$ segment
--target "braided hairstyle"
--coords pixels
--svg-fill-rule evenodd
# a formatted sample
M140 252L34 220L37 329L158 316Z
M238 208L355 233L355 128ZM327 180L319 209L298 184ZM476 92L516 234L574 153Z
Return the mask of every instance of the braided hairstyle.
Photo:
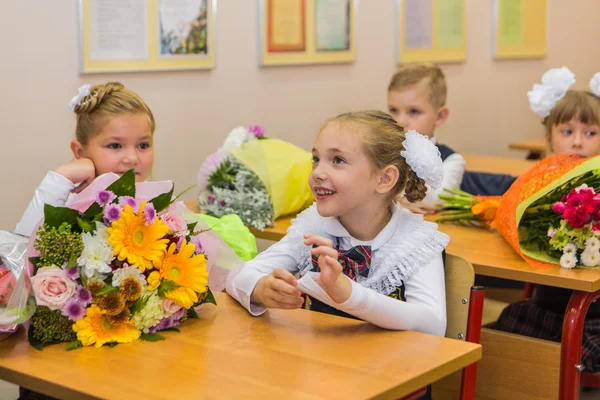
M150 126L151 132L154 133L155 127L155 121L152 112L143 100L135 93L126 89L120 82L109 82L105 84L93 86L90 90L90 94L82 99L79 104L75 106L74 110L77 119L76 132L76 138L84 147L88 142L89 138L99 132L105 124L115 117L126 114L145 114L148 118Z
M333 122L345 124L351 124L358 128L358 136L363 144L367 155L377 169L381 170L390 165L397 166L399 173L399 177L391 194L394 200L403 195L409 202L414 203L423 200L426 196L427 188L423 179L419 178L406 162L401 153L404 149L405 132L403 127L397 124L393 117L384 112L373 110L344 113L325 122L321 130Z

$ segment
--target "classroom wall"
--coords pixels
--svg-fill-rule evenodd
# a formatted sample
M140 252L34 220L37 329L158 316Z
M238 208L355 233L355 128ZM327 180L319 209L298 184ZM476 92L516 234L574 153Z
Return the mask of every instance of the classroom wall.
M358 14L357 61L346 65L257 68L256 0L219 0L217 28L217 68L211 71L79 75L76 0L46 1L0 1L0 88L0 141L2 150L0 160L0 228L12 230L47 170L71 159L68 143L74 133L74 115L66 106L81 84L118 80L141 95L151 107L157 119L155 179L173 179L180 190L193 184L202 159L217 148L231 128L241 125L262 124L270 136L283 138L309 150L321 121L340 112L364 108L385 108L387 82L394 70L394 0L361 0ZM449 80L450 119L439 133L441 140L462 152L518 157L523 154L507 150L508 142L541 136L542 129L537 118L528 108L526 93L547 68L568 65L578 77L577 88L584 88L593 74L600 69L600 53L594 50L600 36L597 26L598 0L551 0L548 56L545 60L495 61L491 59L491 0L468 0L468 58L465 63L442 66Z

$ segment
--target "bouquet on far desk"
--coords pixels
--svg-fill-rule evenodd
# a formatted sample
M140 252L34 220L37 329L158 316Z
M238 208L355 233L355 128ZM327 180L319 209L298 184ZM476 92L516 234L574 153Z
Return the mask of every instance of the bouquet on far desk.
M229 214L237 214L246 225L255 227L261 230L271 225L275 219L281 216L300 212L315 200L308 185L308 180L312 167L312 157L310 153L282 140L265 138L263 129L257 126L253 127L239 127L230 132L223 146L205 160L198 173L198 185L200 189L200 209L210 215L219 217Z
M93 345L98 347L137 340L155 341L165 338L156 332L167 330L178 330L177 326L186 319L197 316L194 307L207 302L216 303L208 285L208 277L206 251L211 251L215 244L214 238L203 235L212 233L198 229L198 221L190 223L183 218L178 203L174 203L172 182L146 182L136 184L132 169L118 178L113 174L101 177L84 190L70 207L55 207L45 204L43 221L30 240L31 283L37 304L37 308L31 319L28 335L31 345L39 349L47 344L68 342L67 349ZM146 190L162 183L170 188L155 197L156 190ZM107 187L102 178L114 181Z
M437 222L475 222L491 228L495 228L530 265L540 267L558 264L565 268L583 267L592 268L600 266L600 156L587 159L572 155L555 155L539 162L526 173L519 177L505 194L499 197L481 197L454 190L440 196L446 203L442 206L445 210Z

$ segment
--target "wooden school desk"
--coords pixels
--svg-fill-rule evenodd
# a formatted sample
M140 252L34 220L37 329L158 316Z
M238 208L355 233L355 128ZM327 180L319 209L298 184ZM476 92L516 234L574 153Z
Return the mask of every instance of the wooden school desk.
M574 291L567 309L563 329L561 349L559 400L577 399L579 395L580 379L580 371L575 367L580 364L583 323L588 308L592 301L600 296L600 269L565 269L557 266L546 269L535 269L525 262L499 234L476 227L464 226L449 224L440 224L439 229L450 236L451 240L446 250L448 254L460 256L472 263L477 274L570 289ZM428 216L427 220L435 220L436 216Z
M282 398L339 399L360 398L397 399L480 360L481 345L419 333L382 330L364 322L301 309L292 311L272 310L260 317L253 317L228 295L222 293L217 296L218 307L208 304L197 309L200 319L186 321L179 332L165 332L166 340L152 343L139 341L110 348L84 348L66 352L63 345L50 346L39 352L28 345L23 331L0 343L0 378L58 398L141 398L145 399L252 398Z
M516 142L509 144L509 148L515 150L523 150L528 152L528 159L539 159L543 158L547 155L548 149L548 144L546 138L539 138L537 139L532 139L520 142Z

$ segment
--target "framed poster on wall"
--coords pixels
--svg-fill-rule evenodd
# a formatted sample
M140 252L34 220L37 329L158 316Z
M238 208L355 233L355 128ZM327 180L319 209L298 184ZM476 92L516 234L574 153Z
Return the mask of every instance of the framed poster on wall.
M79 0L79 17L80 71L84 73L153 71L168 70L201 69L213 68L215 64L215 42L214 38L217 0Z
M258 0L259 64L264 66L302 64L337 63L352 62L355 58L355 21L358 4L358 0Z
M396 43L397 64L422 61L428 61L440 63L447 62L460 62L466 60L466 0L396 0L396 16L397 20Z

